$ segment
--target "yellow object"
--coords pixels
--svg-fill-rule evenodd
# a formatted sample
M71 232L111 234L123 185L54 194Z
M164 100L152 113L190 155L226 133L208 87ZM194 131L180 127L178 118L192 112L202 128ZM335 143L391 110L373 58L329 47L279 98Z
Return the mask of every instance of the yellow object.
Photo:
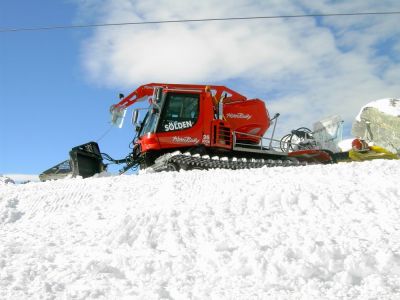
M370 146L368 150L364 151L360 151L350 150L349 152L349 156L352 160L356 161L360 161L378 159L399 159L399 157L395 154L379 146Z

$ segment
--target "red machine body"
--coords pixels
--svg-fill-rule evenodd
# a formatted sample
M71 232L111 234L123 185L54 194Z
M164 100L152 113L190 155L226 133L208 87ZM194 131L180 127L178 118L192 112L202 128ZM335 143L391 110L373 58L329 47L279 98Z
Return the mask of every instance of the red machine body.
M176 148L186 148L201 145L210 148L232 149L232 133L237 132L237 140L251 144L257 144L270 126L270 118L264 102L258 99L248 99L244 96L224 86L151 83L139 87L112 107L112 111L120 112L135 103L147 98L150 103L150 107L138 135L137 144L139 144L141 153ZM156 116L155 124L149 124L150 130L145 129L147 123L152 116Z

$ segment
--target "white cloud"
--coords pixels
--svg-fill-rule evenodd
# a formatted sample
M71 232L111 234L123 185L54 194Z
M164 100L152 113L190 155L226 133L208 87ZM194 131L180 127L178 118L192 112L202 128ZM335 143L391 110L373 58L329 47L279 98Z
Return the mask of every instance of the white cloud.
M271 112L279 112L286 117L280 125L283 131L299 126L310 125L315 121L332 114L341 114L348 123L352 120L362 105L372 100L400 95L399 77L400 69L398 49L400 44L400 30L395 16L369 16L365 17L347 17L325 18L319 21L312 19L291 19L172 24L98 28L89 39L84 42L82 52L83 64L93 82L117 88L130 89L147 82L206 83L227 83L234 89L240 86L243 90L238 91L253 97L266 98ZM94 15L80 14L85 20L110 23L161 20L270 15L312 13L360 12L396 10L397 1L385 1L381 3L366 1L355 3L348 1L321 1L310 6L306 1L226 1L216 4L213 0L197 1L156 1L110 0L106 1L86 0L81 8L91 7ZM390 45L391 51L385 51Z

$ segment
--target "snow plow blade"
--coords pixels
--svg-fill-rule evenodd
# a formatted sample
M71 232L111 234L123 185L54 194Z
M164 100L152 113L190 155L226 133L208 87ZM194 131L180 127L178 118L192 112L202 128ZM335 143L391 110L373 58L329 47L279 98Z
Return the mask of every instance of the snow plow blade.
M72 148L70 152L70 160L72 171L73 176L81 176L84 178L90 177L105 170L105 166L102 161L102 157L99 148L98 144L95 142L91 142Z
M106 168L102 161L102 157L99 148L98 144L95 142L91 142L84 144L80 145L71 149L69 153L70 159L62 162L47 170L40 174L39 177L41 181L60 179L64 178L70 175L73 177L80 176L84 178L90 177L105 170Z

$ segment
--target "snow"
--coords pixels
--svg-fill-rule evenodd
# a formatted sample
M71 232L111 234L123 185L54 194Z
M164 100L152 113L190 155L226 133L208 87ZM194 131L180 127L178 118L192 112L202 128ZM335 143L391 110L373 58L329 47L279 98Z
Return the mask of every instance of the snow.
M8 184L15 184L15 181L8 176L6 176L0 175L0 186Z
M392 116L396 116L400 117L400 99L390 98L384 98L386 99L382 99L370 102L361 108L360 112L359 113L356 117L356 121L361 121L361 115L365 108L375 108L384 113Z
M35 182L40 182L39 177L38 175L28 174L4 174L6 175L0 175L0 179L1 177L7 177L9 178L16 183L20 183Z
M350 151L352 148L352 143L354 139L355 138L350 138L352 139L347 139L341 140L338 144L339 149L343 152Z
M377 160L363 163L346 163L285 168L281 167L234 171L222 170L160 173L80 179L68 179L50 182L17 185L10 183L0 185L0 299L379 299L400 299L400 161Z

